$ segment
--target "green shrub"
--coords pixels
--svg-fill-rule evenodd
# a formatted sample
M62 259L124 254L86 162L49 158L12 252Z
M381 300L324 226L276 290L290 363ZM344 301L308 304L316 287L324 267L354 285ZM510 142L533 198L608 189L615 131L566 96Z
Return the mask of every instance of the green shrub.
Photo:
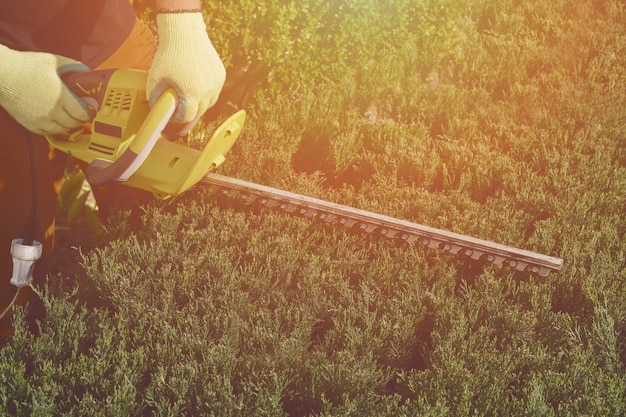
M109 219L105 243L85 254L81 274L50 280L43 295L49 312L38 339L27 332L21 313L16 314L16 335L0 352L0 414L11 415L430 416L461 415L619 416L626 413L626 293L624 289L626 182L623 111L626 100L626 8L618 1L444 1L240 2L204 2L211 36L225 60L231 76L223 100L250 113L245 130L219 173L564 258L565 271L543 278L501 267L475 264L461 258L275 212L199 187L174 200L146 205L136 228L130 229L124 213Z

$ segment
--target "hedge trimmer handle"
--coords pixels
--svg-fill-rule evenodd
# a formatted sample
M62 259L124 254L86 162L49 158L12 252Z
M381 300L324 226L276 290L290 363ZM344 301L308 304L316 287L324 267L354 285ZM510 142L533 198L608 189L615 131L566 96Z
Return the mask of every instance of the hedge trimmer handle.
M123 152L113 161L102 159L94 159L88 166L85 173L90 184L94 186L125 182L133 175L145 161L157 142L173 114L178 101L178 97L174 89L170 88L163 93L154 104L135 136ZM94 114L98 112L102 106L106 91L106 87L110 78L118 70L112 69L98 71L78 72L63 78L69 89L81 99Z
M144 162L156 144L169 120L174 113L178 98L173 89L168 89L161 96L154 105L140 129L130 144L118 158L112 162L96 158L87 168L85 173L88 180L94 186L127 181L131 175L135 173Z

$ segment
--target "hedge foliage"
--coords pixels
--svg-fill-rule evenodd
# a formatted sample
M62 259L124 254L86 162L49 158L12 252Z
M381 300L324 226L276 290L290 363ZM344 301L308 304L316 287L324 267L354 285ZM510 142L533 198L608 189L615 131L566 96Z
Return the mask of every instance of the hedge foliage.
M128 229L129 213L109 218L107 242L85 254L81 273L53 278L41 291L49 312L38 339L27 332L20 314L15 315L16 335L0 352L0 413L8 415L422 416L461 415L484 416L618 416L626 414L626 290L625 245L626 163L624 121L626 102L626 6L620 1L417 0L263 1L205 2L209 32L232 74L218 111L244 106L250 115L244 133L219 173L563 258L566 271L544 278L497 267L476 265L435 251L403 245L243 203L199 187L172 201L153 203L143 208L138 227Z

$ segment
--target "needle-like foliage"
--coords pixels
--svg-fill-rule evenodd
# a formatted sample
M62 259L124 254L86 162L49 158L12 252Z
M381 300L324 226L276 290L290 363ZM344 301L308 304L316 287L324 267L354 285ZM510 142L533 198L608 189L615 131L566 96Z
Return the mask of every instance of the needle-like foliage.
M174 200L146 205L137 226L129 229L124 214L108 219L106 243L84 255L82 272L74 276L52 277L43 295L49 314L38 339L31 336L16 313L16 335L0 352L0 415L375 416L620 416L626 414L626 219L626 161L624 124L626 103L626 7L621 1L465 0L254 1L204 2L210 34L227 65L230 77L216 113L243 106L249 114L244 133L221 167L219 173L565 259L565 271L545 278L494 266L485 266L425 248L409 246L233 200L199 187Z

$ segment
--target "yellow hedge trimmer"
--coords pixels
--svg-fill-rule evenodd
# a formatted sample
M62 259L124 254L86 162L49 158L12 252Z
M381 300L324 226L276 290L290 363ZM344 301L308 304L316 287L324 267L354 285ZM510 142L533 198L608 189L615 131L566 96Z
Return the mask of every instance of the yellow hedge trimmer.
M245 120L245 111L239 111L226 120L213 134L201 152L168 139L172 135L168 123L176 105L177 98L174 90L167 90L151 108L145 97L145 72L119 69L74 74L65 80L70 89L93 109L95 116L90 124L68 136L47 138L53 146L87 163L86 177L92 185L119 183L150 191L157 197L162 199L177 195L199 182L221 190L226 194L262 204L266 206L383 236L442 250L474 260L508 266L520 271L529 271L545 277L550 271L560 272L564 263L561 259L503 245L345 206L211 173L224 161L225 156L239 136Z
M245 120L245 111L239 111L226 120L213 134L202 151L190 148L175 141L192 126L173 126L168 124L176 106L178 98L173 88L166 90L151 108L146 97L146 72L137 70L115 69L86 72L79 72L63 78L66 84L95 113L92 122L69 135L48 136L47 140L56 148L88 164L85 174L90 185L103 185L119 183L152 192L156 197L163 199L178 195L197 183L211 170L217 168L224 160L227 153L238 138Z

